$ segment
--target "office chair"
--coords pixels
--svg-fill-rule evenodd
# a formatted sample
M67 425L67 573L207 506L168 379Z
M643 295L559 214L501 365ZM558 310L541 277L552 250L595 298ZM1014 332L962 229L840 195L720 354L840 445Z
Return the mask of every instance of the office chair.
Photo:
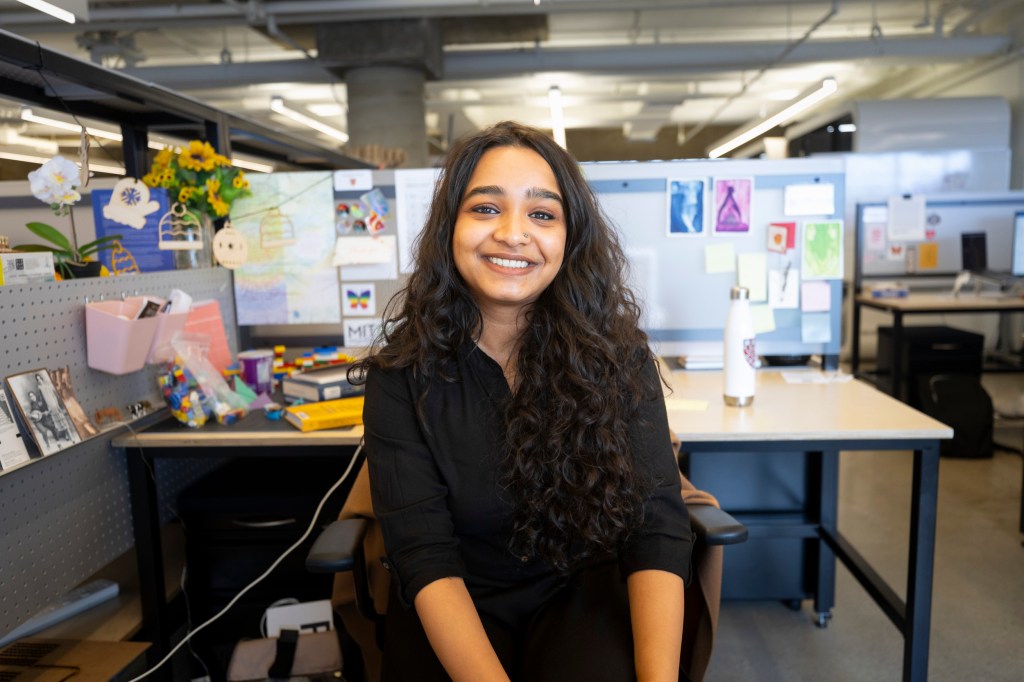
M367 466L362 466L339 518L321 532L307 556L306 567L312 573L337 573L332 602L348 633L360 647L367 677L370 682L379 680L384 618L391 578L378 559L384 555L383 541L372 510ZM721 583L723 546L743 542L747 537L747 528L718 507L712 496L695 488L682 474L683 492L696 538L693 552L693 576L687 590L681 666L692 682L702 681L710 659L716 627Z

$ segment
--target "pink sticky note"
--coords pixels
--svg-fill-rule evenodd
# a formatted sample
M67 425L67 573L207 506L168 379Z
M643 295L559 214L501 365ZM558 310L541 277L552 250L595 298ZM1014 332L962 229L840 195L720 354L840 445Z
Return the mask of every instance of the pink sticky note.
M831 308L831 285L825 281L807 281L802 283L801 288L801 310L804 312L828 312Z

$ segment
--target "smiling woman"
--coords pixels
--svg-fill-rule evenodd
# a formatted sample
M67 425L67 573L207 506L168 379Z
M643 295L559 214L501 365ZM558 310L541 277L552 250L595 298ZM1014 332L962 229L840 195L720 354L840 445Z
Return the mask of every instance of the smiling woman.
M388 605L383 671L384 681L499 680L679 680L684 580L688 579L691 536L669 434L659 375L638 320L641 310L624 284L628 263L575 160L541 131L506 122L460 141L450 151L415 257L415 268L405 289L389 303L383 335L359 369L367 369L364 426L374 508L381 525L396 593Z

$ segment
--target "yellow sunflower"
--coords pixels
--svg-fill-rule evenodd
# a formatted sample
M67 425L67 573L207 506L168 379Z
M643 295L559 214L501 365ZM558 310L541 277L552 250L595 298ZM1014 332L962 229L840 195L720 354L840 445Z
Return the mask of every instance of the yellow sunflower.
M181 166L187 169L195 171L212 171L216 164L216 154L211 145L207 142L196 140L190 141L187 149L183 149L178 157L178 161Z
M180 191L179 190L178 201L180 203L187 203L192 197L195 192L196 192L196 188L192 187L182 187Z
M227 215L230 207L225 201L218 196L214 196L209 203L218 217L223 217Z
M232 184L234 188L239 189L248 188L249 184L247 179L241 171L232 179Z
M165 168L169 166L174 155L172 149L168 147L161 150L155 155L153 164L155 168Z
M159 174L156 172L151 172L145 175L144 175L142 179L145 184L150 187L155 187L159 186Z

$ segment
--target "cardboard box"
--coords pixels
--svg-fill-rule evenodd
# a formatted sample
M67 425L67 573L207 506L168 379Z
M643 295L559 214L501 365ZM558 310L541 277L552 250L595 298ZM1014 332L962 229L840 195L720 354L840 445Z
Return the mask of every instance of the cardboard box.
M12 253L0 253L0 285L13 285L51 282L55 282L55 275L53 254L49 252L14 252Z
M364 387L360 385L354 385L349 382L347 376L350 364L340 364L304 371L282 379L282 391L285 401L290 403L300 399L306 402L317 402L357 396L364 394Z

